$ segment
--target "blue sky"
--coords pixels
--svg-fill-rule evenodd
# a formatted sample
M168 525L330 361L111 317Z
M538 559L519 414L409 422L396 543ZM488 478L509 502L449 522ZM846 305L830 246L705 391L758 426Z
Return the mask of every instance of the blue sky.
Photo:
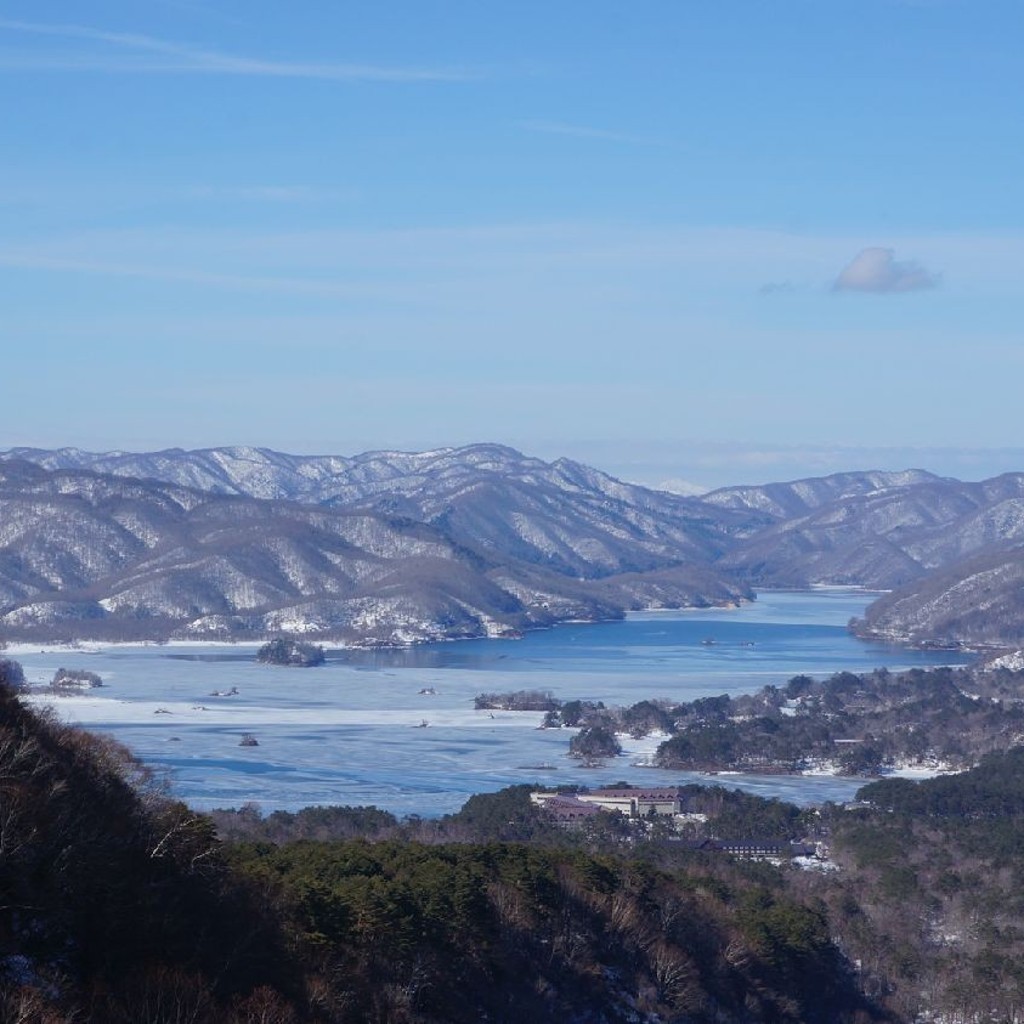
M994 0L685 0L641 2L346 2L342 0L8 0L0 5L0 322L4 345L4 445L74 445L92 449L259 444L290 451L343 453L499 440L543 456L570 455L643 483L678 479L708 486L874 466L918 466L970 478L1024 466L1018 395L1024 367L1024 140L1022 136L1024 3Z

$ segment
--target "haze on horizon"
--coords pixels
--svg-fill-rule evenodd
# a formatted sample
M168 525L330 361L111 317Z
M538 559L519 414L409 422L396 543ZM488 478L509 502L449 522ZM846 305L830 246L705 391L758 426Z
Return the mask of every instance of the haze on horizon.
M484 5L468 2L305 3L301 17L280 0L93 0L9 0L0 16L0 97L6 144L0 167L0 299L4 318L5 446L75 446L96 450L254 444L302 454L503 442L549 459L564 454L641 483L750 484L857 468L922 468L971 480L1024 466L1017 416L1024 316L1024 157L1018 109L1024 78L1018 51L1024 11L1016 0L808 0L685 2Z

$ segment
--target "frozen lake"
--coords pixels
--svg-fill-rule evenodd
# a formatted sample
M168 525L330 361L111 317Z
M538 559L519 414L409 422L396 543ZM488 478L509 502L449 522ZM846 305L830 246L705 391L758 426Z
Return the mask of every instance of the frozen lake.
M259 665L254 659L255 645L120 646L97 649L11 650L33 685L48 683L58 667L89 669L102 675L104 687L81 696L30 699L54 705L63 718L114 736L167 778L174 794L197 808L230 807L253 801L265 811L319 804L376 805L400 815L434 816L458 809L470 795L524 782L600 785L619 780L658 785L715 781L803 803L848 799L863 782L851 779L708 776L639 767L658 740L624 741L625 755L598 769L586 769L567 757L570 730L537 730L542 714L475 711L472 698L484 691L548 689L558 698L600 700L612 706L656 697L680 701L711 695L748 692L802 673L823 677L834 672L961 663L963 655L915 651L856 640L845 629L849 617L860 614L873 595L843 589L809 592L766 592L741 609L638 613L621 622L565 625L516 640L488 640L426 645L398 651L328 651L328 664L306 670ZM259 746L238 745L246 732L256 737Z

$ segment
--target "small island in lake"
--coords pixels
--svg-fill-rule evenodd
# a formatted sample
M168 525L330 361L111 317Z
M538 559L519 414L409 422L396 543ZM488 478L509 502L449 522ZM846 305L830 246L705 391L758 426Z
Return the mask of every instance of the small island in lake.
M576 728L567 755L584 761L616 756L621 751L617 737L637 739L653 735L662 739L646 766L676 771L737 772L778 775L827 774L874 777L900 770L963 771L975 766L984 755L1017 746L1024 721L1024 670L1006 666L1006 659L985 665L891 672L883 668L867 673L838 672L821 681L805 675L794 676L783 686L769 685L754 693L705 697L680 703L662 699L644 700L627 707L606 707L602 702L552 700L556 707L544 713L541 729Z
M60 692L74 692L91 688L97 688L103 685L101 677L96 673L87 670L75 669L69 670L62 667L57 670L50 684L51 689Z
M481 693L474 698L474 706L476 710L535 711L551 712L560 708L562 702L555 699L551 691L531 690L521 690L507 693Z
M294 640L276 639L265 644L258 649L256 657L259 663L297 667L310 667L324 663L325 658L322 646L299 642Z

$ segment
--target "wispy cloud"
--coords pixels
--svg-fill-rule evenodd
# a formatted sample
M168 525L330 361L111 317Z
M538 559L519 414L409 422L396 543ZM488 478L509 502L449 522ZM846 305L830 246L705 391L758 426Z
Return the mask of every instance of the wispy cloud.
M350 201L357 197L356 191L337 188L323 188L306 185L284 185L264 184L262 185L209 185L195 186L186 190L185 195L187 199L218 201L281 204L291 204L341 200Z
M559 121L543 120L526 120L518 122L518 127L528 131L544 134L557 135L623 144L676 148L674 143L667 140L597 128Z
M395 288L364 283L350 284L342 280L318 279L314 277L272 276L249 273L223 273L211 271L185 269L177 266L114 262L94 259L56 257L12 250L0 251L0 267L15 269L77 274L195 285L240 291L281 293L343 299L389 298L397 301L401 297Z
M401 67L339 62L288 62L230 54L193 45L174 42L143 34L105 31L75 24L56 24L0 19L0 30L37 36L104 44L116 52L51 54L19 52L0 53L0 70L133 72L214 74L348 81L411 82L422 81L460 81L475 77L461 69Z
M871 247L861 250L840 273L833 285L835 291L857 291L877 293L899 293L932 288L938 285L940 278L916 262L896 262L894 250L882 247Z
M232 224L191 223L185 214L160 227L114 228L59 235L8 237L0 247L0 265L47 272L140 276L229 288L264 287L335 294L354 283L420 287L419 293L434 299L442 294L454 304L484 303L484 295L504 294L519 273L531 288L551 289L553 303L573 288L591 294L597 280L606 303L641 302L649 311L686 303L694 296L762 293L764 302L823 294L822 267L841 265L844 253L857 252L859 239L716 227L647 226L574 222L529 222L351 229L305 226L301 218L288 229ZM926 251L955 277L961 294L1008 301L1019 295L1018 280L1012 271L1024 258L1024 236L982 236L950 234L899 238L897 251ZM359 200L340 185L244 182L193 182L159 194L165 201L315 207L318 202ZM934 274L885 257L888 276L877 271L846 277L844 287L924 288ZM86 195L87 206L100 201Z

